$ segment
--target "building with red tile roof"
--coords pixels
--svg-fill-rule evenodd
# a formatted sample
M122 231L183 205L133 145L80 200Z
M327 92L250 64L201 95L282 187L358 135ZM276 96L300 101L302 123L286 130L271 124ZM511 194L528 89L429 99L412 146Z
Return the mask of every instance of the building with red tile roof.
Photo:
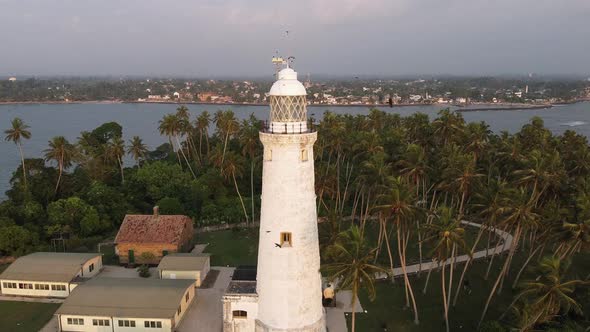
M185 252L191 249L193 234L193 222L188 216L180 215L159 215L158 207L154 207L154 214L150 215L126 215L121 225L115 240L116 250L119 260L121 264L158 264L162 257L170 253L181 252Z

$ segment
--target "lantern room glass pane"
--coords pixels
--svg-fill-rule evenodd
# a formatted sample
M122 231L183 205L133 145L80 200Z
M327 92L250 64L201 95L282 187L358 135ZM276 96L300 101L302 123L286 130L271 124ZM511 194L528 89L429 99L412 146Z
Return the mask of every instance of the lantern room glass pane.
M270 118L270 122L299 122L306 121L306 96L270 96L270 105L271 109Z

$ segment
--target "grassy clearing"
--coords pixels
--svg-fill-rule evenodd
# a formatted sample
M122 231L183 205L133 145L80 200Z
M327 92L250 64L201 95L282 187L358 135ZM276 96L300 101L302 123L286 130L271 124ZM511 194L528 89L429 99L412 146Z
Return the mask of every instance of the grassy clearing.
M196 242L200 244L209 243L204 252L212 254L211 261L211 266L227 266L250 265L256 265L257 261L258 239L258 228L250 229L237 229L200 233L197 235Z
M412 277L411 281L416 297L420 319L420 325L414 325L412 309L405 307L405 296L402 278L396 278L396 283L392 284L388 281L380 281L377 285L377 299L372 303L364 293L360 295L362 306L368 312L357 315L356 331L396 331L407 332L430 331L444 331L445 327L444 323L441 284L441 272L433 271L430 278L428 289L426 294L421 293L426 280L427 273ZM496 257L489 280L483 280L488 264L485 259L474 262L466 275L470 285L471 294L462 289L456 308L451 307L449 312L450 326L451 331L475 331L487 298L503 262ZM508 307L518 290L510 288L519 268L526 258L524 254L520 254L513 262L511 269L511 273L505 282L502 292L494 297L486 316L486 321L497 320ZM584 257L577 257L570 274L573 277L584 271L589 271L589 259ZM463 266L458 265L454 272L454 295ZM583 303L587 315L590 303ZM351 316L347 315L349 329L351 322ZM448 268L446 281L448 282Z
M0 331L22 332L39 331L50 320L60 304L37 303L29 302L5 301L0 301Z

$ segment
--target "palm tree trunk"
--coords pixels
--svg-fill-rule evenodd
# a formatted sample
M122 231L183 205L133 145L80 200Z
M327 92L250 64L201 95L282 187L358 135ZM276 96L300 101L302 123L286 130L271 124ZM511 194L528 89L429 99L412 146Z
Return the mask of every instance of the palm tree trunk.
M255 222L255 212L254 193L254 183L253 179L254 171L254 159L252 159L251 164L250 176L251 192L251 201L252 217L252 221Z
M446 327L446 331L448 332L450 331L448 317L448 310L446 298L445 272L445 268L446 262L443 262L442 269L442 276L441 280L442 290L443 301L444 311L444 316Z
M25 165L24 156L21 144L18 141L17 146L18 148L20 153L22 166L23 174L23 180L25 191L27 188L27 181Z
M248 226L249 220L247 214L246 208L241 195L239 191L237 183L234 172L232 172L232 177L234 182L235 188L240 200L243 210L246 219L246 223Z
M57 194L58 189L60 184L61 176L62 178L63 166L63 155L62 157L58 163L58 168L59 172L57 181L54 194Z
M453 300L453 307L455 306L461 289L462 288L461 286L463 282L465 274L470 264L473 259L473 253L474 253L483 233L484 229L485 229L482 224L478 233L477 237L471 250L471 254L466 262L459 281L454 299Z
M221 164L223 165L224 158L226 151L227 144L229 136L229 131L228 131L225 136L224 144L224 148L223 150Z
M521 275L525 269L528 264L534 256L535 255L537 251L538 251L543 247L537 247L528 257L522 266L517 275L512 285L513 290L515 288L516 288L519 279Z
M408 292L409 292L413 307L414 311L414 323L419 326L419 320L417 307L414 295L409 278L408 277L406 269L405 254L405 249L402 253L403 246L400 244L401 232L398 227L397 235L398 241L398 249L400 257L401 265L402 270L406 287Z
M355 327L356 319L355 321L356 315L356 301L358 289L357 282L354 282L354 285L352 291L352 301L351 305L352 309L352 327L351 332L355 332Z
M450 269L449 284L448 289L447 308L451 307L450 306L451 298L453 283L452 284L453 279L454 265L455 261L456 245L457 244L453 244L451 255L451 264Z
M202 160L202 146L203 134L203 130L201 129L199 129L199 159Z
M435 267L431 265L431 267L428 271L427 278L425 282L425 284L423 290L423 294L426 294L428 285L429 283L431 273L434 268ZM432 262L434 263L434 259Z
M195 179L197 178L191 166L189 161L184 152L178 136L175 137L178 145L178 148L182 155L191 173Z
M121 175L122 179L122 183L124 183L125 179L124 178L124 173L123 164L121 159L118 155L117 158L117 160L120 167Z
M386 228L387 227L383 226L384 229L383 234L385 238L386 246L389 258L390 264L391 279L393 282L395 275L394 277L393 259L389 241L389 237L388 237ZM381 224L385 224L385 221L382 221Z
M488 297L477 328L479 330L480 326L484 319L490 304L492 298L501 281L503 276L505 273L509 263L509 259L507 258L502 269L499 274ZM518 225L517 228L515 232L515 238L519 236L520 231L520 227ZM510 250L513 251L515 247L513 242L511 247Z

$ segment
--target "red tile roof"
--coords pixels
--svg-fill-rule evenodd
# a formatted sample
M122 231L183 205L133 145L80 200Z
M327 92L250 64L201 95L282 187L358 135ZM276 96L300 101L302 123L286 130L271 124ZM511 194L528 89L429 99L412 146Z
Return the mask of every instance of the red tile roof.
M179 244L182 240L182 233L185 228L187 223L193 223L189 217L182 215L126 215L115 239L115 243L166 243Z

